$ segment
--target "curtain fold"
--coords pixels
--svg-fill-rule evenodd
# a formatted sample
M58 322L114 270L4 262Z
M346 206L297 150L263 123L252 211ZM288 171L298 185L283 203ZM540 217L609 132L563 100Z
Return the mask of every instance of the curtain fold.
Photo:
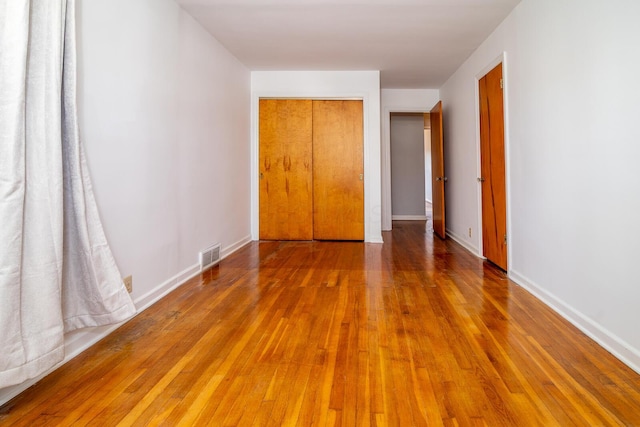
M64 358L64 333L82 327L103 325L123 321L135 314L135 308L124 286L102 229L77 126L76 87L75 0L12 0L0 3L0 387L17 384L48 370Z

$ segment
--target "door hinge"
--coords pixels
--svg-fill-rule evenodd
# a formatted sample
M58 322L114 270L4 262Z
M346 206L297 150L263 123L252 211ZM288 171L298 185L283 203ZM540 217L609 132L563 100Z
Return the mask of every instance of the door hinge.
M504 244L507 245L507 234L505 234L504 237Z
M502 77L500 80L500 88L503 89L504 87L504 81Z

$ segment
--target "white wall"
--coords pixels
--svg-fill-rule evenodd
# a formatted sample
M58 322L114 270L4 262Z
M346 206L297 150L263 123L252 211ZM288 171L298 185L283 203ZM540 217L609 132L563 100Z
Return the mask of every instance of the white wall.
M133 275L133 297L138 309L144 308L197 271L198 251L215 242L221 242L224 255L250 240L250 72L171 0L95 0L78 3L79 116L81 136L86 150L96 196L106 235L122 275ZM67 359L105 335L109 327L78 331L66 337ZM30 384L0 390L1 403Z
M381 123L382 147L381 151L382 205L382 230L392 230L391 193L390 143L390 112L428 112L433 108L440 98L439 90L431 89L381 89Z
M171 0L103 1L83 2L80 17L80 106L81 132L87 150L97 198L106 232L123 275L134 274L134 298L139 298L185 270L193 271L200 250L217 241L227 250L248 240L250 232L249 166L250 152L249 139L250 73L198 24Z
M448 81L440 90L444 105L445 149L448 184L447 192L448 226L454 236L464 236L468 226L477 231L479 214L477 109L476 78L505 52L509 234L509 275L549 304L640 373L640 335L637 331L640 320L640 290L637 267L640 250L640 222L637 218L640 207L640 128L637 124L638 100L640 93L640 57L637 53L640 42L640 3L635 0L564 0L523 0L512 13ZM472 245L481 247L477 232Z
M392 213L393 219L410 220L426 219L425 212L425 169L424 156L425 152L424 133L424 115L408 114L391 116L391 159Z
M251 188L252 236L255 241L259 238L258 225L259 221L258 200L258 102L261 97L320 99L363 99L364 119L365 222L365 242L382 242L381 229L380 146L380 71L255 71L251 75L251 125L252 155Z

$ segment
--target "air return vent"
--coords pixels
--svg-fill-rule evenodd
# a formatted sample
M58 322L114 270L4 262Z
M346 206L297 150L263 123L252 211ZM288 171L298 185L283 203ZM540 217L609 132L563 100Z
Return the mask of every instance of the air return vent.
M213 266L218 264L220 261L220 244L216 244L204 250L199 253L200 266L200 270L203 271Z

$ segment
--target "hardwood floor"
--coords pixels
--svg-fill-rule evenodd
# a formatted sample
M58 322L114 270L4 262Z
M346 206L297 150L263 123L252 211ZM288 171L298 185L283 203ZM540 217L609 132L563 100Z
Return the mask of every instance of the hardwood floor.
M186 284L0 409L0 425L77 425L110 426L120 425L307 426L315 425L440 426L583 426L640 425L640 377L489 264L475 258L454 242L434 239L421 222L396 222L382 245L350 242L255 242L223 261L221 265Z

